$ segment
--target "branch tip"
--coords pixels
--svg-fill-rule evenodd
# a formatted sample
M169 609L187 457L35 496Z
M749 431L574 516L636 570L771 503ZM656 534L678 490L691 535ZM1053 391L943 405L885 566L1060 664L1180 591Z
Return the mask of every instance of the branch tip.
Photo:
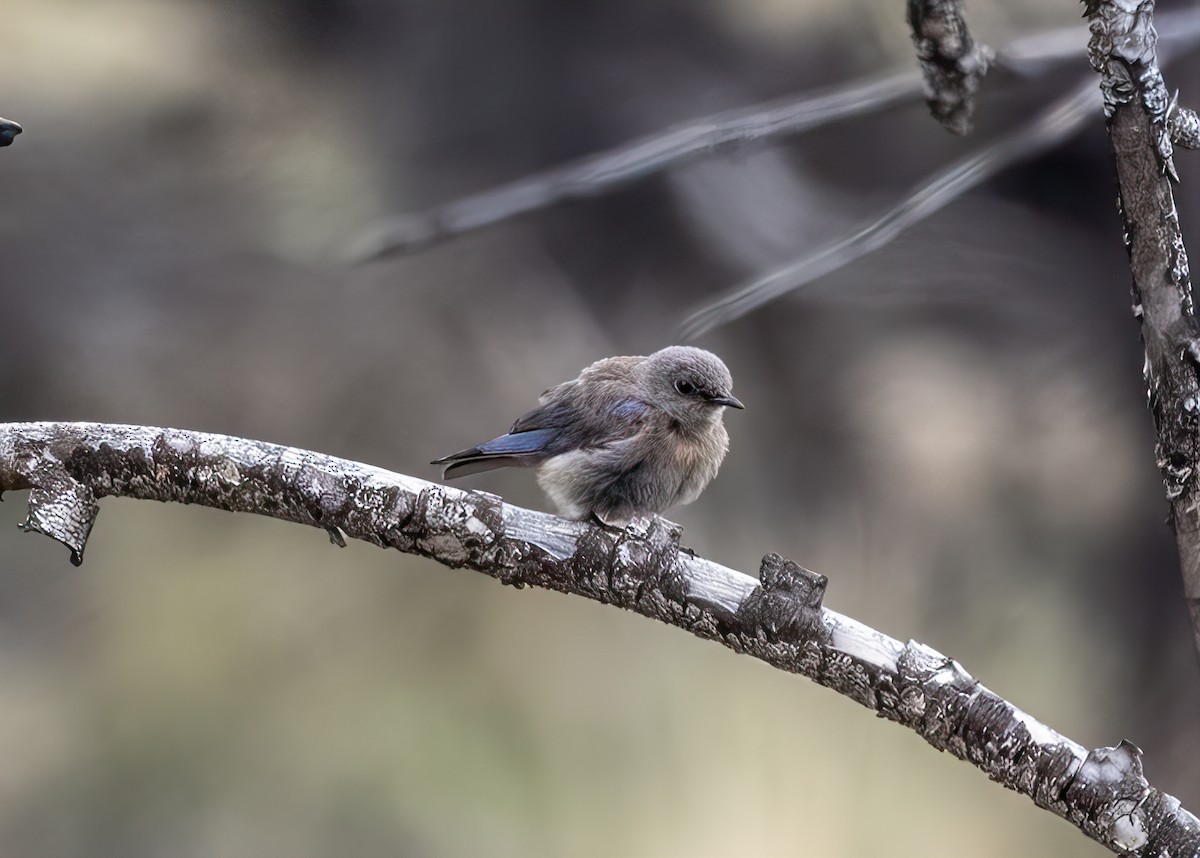
M918 60L922 68L926 101L934 118L953 134L964 135L969 133L975 108L975 96L996 54L986 46L976 44L967 28L961 0L908 0L907 15Z

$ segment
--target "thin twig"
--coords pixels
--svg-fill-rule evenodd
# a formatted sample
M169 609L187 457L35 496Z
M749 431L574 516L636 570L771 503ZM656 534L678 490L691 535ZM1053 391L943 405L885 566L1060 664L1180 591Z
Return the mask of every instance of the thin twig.
M357 240L347 255L356 264L416 251L457 236L572 199L600 196L624 185L697 158L744 144L774 142L838 121L861 116L920 98L923 83L917 74L903 73L868 77L814 94L808 93L705 117L527 176L501 186L377 224ZM998 53L993 65L1025 78L1042 74L1050 67L1078 56L1083 27L1066 27L1018 38ZM1194 43L1200 33L1200 8L1160 16L1171 24L1163 43Z
M67 544L79 563L101 498L111 496L200 504L232 511L254 513L325 529L337 543L343 535L434 559L447 566L471 568L515 586L539 586L630 609L816 681L917 732L934 747L968 761L994 779L1062 817L1114 852L1127 855L1193 855L1200 851L1200 822L1172 797L1150 786L1142 772L1142 753L1128 742L1088 751L986 689L953 660L915 641L901 642L822 606L826 579L773 554L764 558L758 580L699 557L680 547L681 528L655 516L620 530L518 508L486 493L459 490L318 453L231 437L179 430L83 423L0 424L0 492L30 489L30 513L22 528L44 533Z
M407 253L503 220L572 199L597 196L690 159L729 147L788 136L840 120L880 110L919 97L921 90L920 76L910 73L871 77L814 94L808 93L746 108L739 108L682 124L477 194L455 200L426 211L399 217L378 225L359 240L349 255L361 263L395 253Z
M360 263L417 250L498 222L573 199L594 197L687 161L743 144L775 141L841 120L858 117L920 98L923 83L917 74L902 73L868 77L814 94L806 93L758 105L731 110L685 123L514 181L483 192L454 200L424 211L395 217L376 225L356 241L348 255L352 261ZM1020 76L1036 76L1062 61L1077 57L1084 30L1080 27L1067 27L1018 38L1000 52L993 65ZM1170 15L1172 28L1164 41L1195 41L1200 30L1200 10L1187 10Z
M975 95L995 55L991 49L974 41L965 22L962 0L908 0L907 15L918 60L922 69L926 101L935 119L954 134L964 135L969 132L975 107Z
M686 317L681 325L681 338L686 340L739 318L777 297L810 283L819 278L883 247L904 231L1016 162L1030 158L1055 147L1078 132L1099 103L1099 97L1090 81L1061 100L1029 124L939 171L916 187L895 206L845 236L800 259L727 293Z
M685 340L737 319L777 297L801 287L885 246L901 233L1012 164L1050 150L1079 132L1099 97L1093 91L1094 84L1088 81L1030 124L938 172L917 186L896 206L842 238L731 291L688 315L681 324L680 335ZM1200 11L1185 15L1178 12L1170 18L1180 24L1169 40L1164 40L1162 54L1178 54L1200 41ZM1171 114L1175 122L1169 126L1171 140L1178 136L1187 147L1188 134L1194 130L1187 117L1192 112L1180 107ZM1034 56L1045 57L1063 47L1057 40L1047 40L1022 56L1035 63Z

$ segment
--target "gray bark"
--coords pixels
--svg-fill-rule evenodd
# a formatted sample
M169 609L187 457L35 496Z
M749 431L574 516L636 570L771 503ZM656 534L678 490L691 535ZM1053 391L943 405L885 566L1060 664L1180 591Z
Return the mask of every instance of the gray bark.
M343 534L381 546L429 557L447 566L470 568L517 587L539 586L627 608L816 681L919 733L930 745L966 760L995 780L1073 823L1090 837L1119 854L1165 856L1200 855L1200 822L1172 797L1150 786L1142 772L1141 752L1128 742L1089 751L1039 722L978 683L957 662L915 641L900 642L821 605L827 580L773 554L765 557L757 579L700 558L680 545L681 528L658 517L617 530L515 507L487 493L463 491L322 454L243 439L182 430L81 423L0 424L0 491L29 490L29 514L22 529L44 533L69 546L73 562L81 562L100 499L109 496L199 504L237 512L249 512L322 528L340 545Z
M1200 404L1197 364L1200 359L1200 333L1193 310L1189 266L1172 191L1172 180L1176 178L1170 119L1173 105L1157 63L1152 0L1089 0L1085 3L1092 33L1088 54L1093 67L1100 75L1107 125L1116 163L1120 208L1131 269L1134 315L1139 318L1145 351L1144 374L1148 401L1157 431L1156 458L1164 483L1180 557L1185 595L1191 616L1196 647L1200 653L1200 488L1196 477L1200 462L1200 437L1197 416Z
M974 41L965 23L962 0L908 0L907 17L924 80L926 101L934 118L954 134L965 135L971 130L971 121L975 108L975 95L995 55L990 49Z

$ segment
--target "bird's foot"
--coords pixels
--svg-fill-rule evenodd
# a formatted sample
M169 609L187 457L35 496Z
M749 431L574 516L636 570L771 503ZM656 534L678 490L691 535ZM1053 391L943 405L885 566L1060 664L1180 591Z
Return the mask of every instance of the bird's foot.
M592 511L591 516L592 520L605 528L616 531L623 531L630 523L632 519L611 515L604 515L597 511Z

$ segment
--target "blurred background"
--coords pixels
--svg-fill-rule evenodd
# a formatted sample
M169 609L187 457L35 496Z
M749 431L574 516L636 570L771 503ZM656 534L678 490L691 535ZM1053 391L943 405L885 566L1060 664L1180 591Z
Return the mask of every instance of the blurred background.
M948 136L917 103L775 145L717 154L609 195L510 221L406 258L349 269L343 253L379 217L435 204L696 116L915 64L900 2L792 0L270 0L3 0L1 112L26 130L0 157L0 238L4 329L0 420L87 420L187 427L298 445L435 480L429 460L503 431L543 390L604 355L646 353L673 342L685 313L722 291L798 256L891 204L924 175L1018 124L1089 72L1084 55L1027 84L988 80L972 138ZM339 552L320 531L203 509L106 499L81 570L57 543L17 533L25 498L16 494L0 508L0 841L10 856L758 856L961 855L1107 855L1070 826L841 696L634 615L551 593L510 590L482 576L356 543ZM1150 781L1200 811L1200 683L1153 451L1108 146L1100 116L1076 140L973 191L878 252L695 342L724 356L748 410L727 416L733 447L720 476L695 505L672 513L698 553L752 574L771 550L830 576L827 605L901 639L915 638L952 656L995 691L1086 746L1138 743ZM1079 21L1079 3L1022 1L970 7L974 35L988 44ZM529 473L493 473L467 481L521 505L547 508ZM1200 247L1197 164L1179 152L1181 218L1192 250ZM1200 64L1185 58L1167 70L1168 84L1194 96Z

